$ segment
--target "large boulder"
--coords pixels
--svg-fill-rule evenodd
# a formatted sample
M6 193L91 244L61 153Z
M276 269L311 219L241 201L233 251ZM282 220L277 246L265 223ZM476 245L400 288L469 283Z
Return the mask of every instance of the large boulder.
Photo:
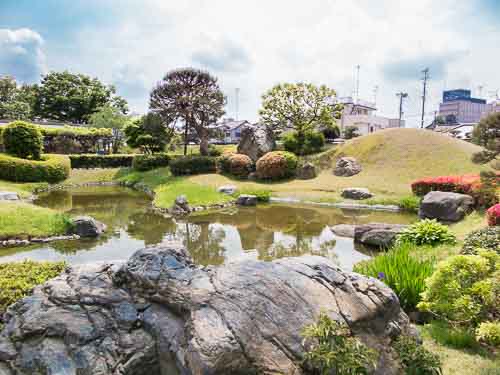
M408 227L405 225L379 223L366 224L356 225L354 229L354 241L369 246L383 248L387 248L393 243L397 236L399 234Z
M224 185L219 187L218 186L217 190L220 194L221 193L228 195L231 195L235 193L237 191L237 187L234 185Z
M361 172L362 168L355 158L351 157L342 157L337 160L335 169L333 170L334 175L344 177L349 177L357 174Z
M343 198L357 200L369 199L369 198L373 197L373 194L366 188L345 188L347 189L343 189L341 195Z
M254 195L242 194L237 198L236 204L242 206L256 206L258 201L257 196Z
M338 236L343 237L353 238L354 237L355 225L347 224L337 224L339 225L335 225L330 228L333 233Z
M390 343L402 333L415 334L393 291L377 280L341 270L326 258L311 256L283 259L270 262L248 260L217 267L196 266L184 249L176 244L161 247L139 250L125 264L87 265L70 268L60 276L35 289L32 296L23 299L10 307L5 315L5 327L0 334L0 375L55 374L118 374L135 375L158 374L304 374L300 366L304 353L301 333L304 327L315 322L322 311L333 319L348 324L354 335L379 353L377 374L397 374L398 369Z
M20 200L19 196L18 194L14 192L4 191L0 191L0 201L16 201Z
M92 238L100 236L106 229L106 225L89 216L79 216L72 219L72 225L71 234L75 234L83 238Z
M269 127L260 125L246 125L241 132L241 138L237 148L237 154L244 154L248 156L255 162L263 155L274 150L276 145L273 131Z
M172 215L181 216L189 214L191 211L191 207L190 207L186 196L184 195L179 195L181 196L177 196L172 207L171 207L169 211Z
M432 191L425 195L420 205L419 212L420 219L436 219L445 222L456 222L462 220L466 214L473 210L474 204L474 200L471 196L457 193L436 191Z
M299 166L297 169L296 175L298 179L306 180L315 178L317 174L316 171L314 164L313 164L309 162Z

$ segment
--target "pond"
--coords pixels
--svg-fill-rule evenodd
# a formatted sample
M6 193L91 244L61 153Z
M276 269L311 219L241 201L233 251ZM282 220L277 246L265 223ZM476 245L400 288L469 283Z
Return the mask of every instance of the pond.
M143 194L123 187L111 186L101 186L78 189L53 191L39 196L35 203L41 206L49 207L73 216L89 215L105 223L109 229L100 239L55 242L33 246L0 250L0 262L18 261L23 259L42 260L63 260L71 264L99 261L125 260L137 250L146 246L155 245L174 240L184 244L190 252L196 263L206 265L215 265L247 258L265 260L310 254L328 257L344 268L351 269L354 264L369 257L370 251L354 244L352 239L335 236L329 227L338 224L355 224L372 222L407 223L415 221L416 217L410 214L339 209L306 205L267 204L252 208L230 208L219 212L199 214L181 219L166 218L152 211L150 198Z

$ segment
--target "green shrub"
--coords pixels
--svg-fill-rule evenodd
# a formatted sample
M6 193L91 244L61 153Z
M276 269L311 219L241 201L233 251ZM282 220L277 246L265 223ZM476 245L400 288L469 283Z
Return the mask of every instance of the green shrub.
M283 145L285 150L299 155L305 155L320 152L323 148L325 143L325 139L324 135L320 132L314 131L309 131L305 132L302 139L301 139L296 131L294 131L284 135L283 140Z
M480 341L492 346L496 347L500 347L500 324L499 320L494 322L485 322L480 324L476 330L476 338Z
M214 173L216 170L216 158L207 156L183 156L170 160L170 168L173 175L187 175L207 173Z
M398 241L403 242L412 243L419 246L424 245L428 245L435 246L441 244L451 243L451 244L455 243L456 239L454 235L447 226L440 223L436 220L425 219L411 225L398 236Z
M446 322L438 320L435 320L430 323L426 324L424 328L428 333L437 343L457 349L468 349L477 350L479 346L476 340L474 332L466 327L455 326L451 325Z
M458 325L476 327L481 323L489 320L493 317L500 317L500 272L499 265L500 255L492 251L479 251L479 255L459 255L453 256L440 263L432 276L426 282L425 290L422 294L422 301L417 305L420 310L430 312L448 322Z
M222 155L222 151L213 145L209 145L208 156L214 157L218 157Z
M500 227L496 226L497 227L487 227L477 230L470 232L466 237L463 244L462 251L463 254L472 254L477 255L479 249L491 250L495 251L500 254Z
M106 128L78 127L68 126L53 128L38 126L44 138L44 153L72 154L89 154L97 152L100 148L100 144L105 143L109 143L113 141L113 136L112 129Z
M348 326L331 319L328 315L321 313L317 323L305 327L303 333L307 350L304 355L304 364L307 369L315 371L322 375L336 374L337 375L346 375L371 374L376 365L377 353L352 336Z
M409 212L418 213L419 207L421 202L421 198L413 195L412 195L401 198L400 201L399 199L398 206L403 210Z
M131 167L135 155L126 155L116 154L108 155L86 154L81 154L77 155L69 155L71 163L71 168L76 169L106 168Z
M442 375L441 362L438 356L432 353L416 342L415 338L401 335L392 345L397 353L402 366L406 375Z
M170 160L169 156L165 153L159 153L157 154L152 154L136 155L133 159L132 166L135 170L142 171L146 171L159 168L168 166Z
M415 258L410 255L413 245L406 243L400 243L387 252L376 256L369 260L356 264L354 268L355 272L380 279L395 292L399 299L401 306L407 311L414 311L421 298L420 295L424 290L425 286L425 280L432 275L434 260L420 260Z
M292 153L283 151L274 151L266 154L259 159L256 164L256 170L257 176L261 179L277 180L294 176L297 168L298 160L296 156Z
M237 177L246 178L253 170L253 162L247 155L243 154L225 153L217 159L217 167L220 172L229 174Z
M9 154L16 157L27 159L39 160L43 149L43 137L37 126L21 121L14 121L5 128L2 135L5 151Z
M6 263L0 264L0 323L1 317L9 305L30 294L34 287L58 275L64 270L65 266L64 262L37 262L26 260L27 261L16 263Z
M240 195L246 194L247 195L255 195L257 198L258 202L264 203L268 203L270 201L271 195L271 191L269 190L265 190L257 189L259 190L247 189L241 189L243 190L237 191L234 195L235 199L236 198Z
M38 161L12 157L4 154L0 154L0 179L17 182L45 182L54 183L59 182L67 178L70 172L70 162L67 157L59 155L43 155L42 160Z

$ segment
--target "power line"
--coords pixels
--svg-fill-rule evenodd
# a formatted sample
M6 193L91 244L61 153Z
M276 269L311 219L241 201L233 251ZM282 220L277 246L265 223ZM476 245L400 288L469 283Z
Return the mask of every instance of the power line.
M407 98L408 97L408 93L404 92L400 92L395 95L399 97L399 126L401 129L403 110L403 100Z
M421 124L421 128L425 127L424 126L425 111L425 107L427 91L427 82L429 78L429 68L425 68L422 72L424 73L423 82L423 87L422 106L422 111Z

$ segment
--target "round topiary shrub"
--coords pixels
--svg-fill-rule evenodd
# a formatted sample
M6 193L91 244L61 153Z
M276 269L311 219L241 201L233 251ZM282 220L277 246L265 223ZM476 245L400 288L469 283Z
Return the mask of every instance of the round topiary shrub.
M306 131L301 138L296 131L294 131L287 134L283 137L283 145L285 150L296 154L303 155L311 154L319 152L323 149L325 143L325 139L324 135L320 132L314 131Z
M218 160L218 168L220 172L243 178L246 178L252 172L253 168L253 162L250 157L244 154L226 153L221 156Z
M4 147L6 152L11 155L25 159L39 160L41 156L43 145L43 137L39 128L34 125L21 121L14 121L5 128L2 135Z
M256 171L258 178L263 179L276 180L290 177L295 175L298 162L297 157L293 153L281 151L274 151L266 154L259 159L256 164Z

